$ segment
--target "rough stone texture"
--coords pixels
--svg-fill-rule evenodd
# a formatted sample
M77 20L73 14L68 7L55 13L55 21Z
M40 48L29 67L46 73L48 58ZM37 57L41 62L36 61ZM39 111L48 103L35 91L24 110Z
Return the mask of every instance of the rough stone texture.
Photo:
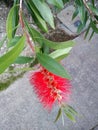
M65 67L69 72L72 77L73 92L70 103L78 112L81 116L77 117L77 122L75 123L70 122L65 116L65 124L63 127L62 122L60 119L55 125L53 122L57 113L57 108L54 108L50 114L45 110L42 107L35 95L30 84L29 83L28 78L29 74L28 73L24 75L24 77L18 80L7 89L7 90L0 92L0 130L66 130L89 130L95 126L98 122L98 45L97 43L98 35L95 35L91 41L87 42L87 40L83 40L82 36L74 40L77 42L77 43L72 50L70 55L65 60L64 58L63 63Z

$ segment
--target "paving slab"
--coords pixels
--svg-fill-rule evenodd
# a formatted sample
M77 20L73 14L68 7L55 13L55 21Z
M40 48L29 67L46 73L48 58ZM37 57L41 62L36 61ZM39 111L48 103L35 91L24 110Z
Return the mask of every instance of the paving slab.
M82 115L82 116L73 127L74 128L70 127L70 129L74 130L75 125L79 124L77 125L81 128L76 128L76 130L89 130L98 124L98 86L98 80L97 82L98 74L98 58L97 53L98 45L97 43L98 35L95 35L91 41L83 40L83 38L82 36L74 40L77 42L77 43L75 47L73 49L71 53L68 58L65 59L64 62L65 67L69 70L69 72L72 76L73 77L72 81L73 85L73 91L72 100L74 100L74 102L72 103L79 111Z
M28 79L29 73L26 73L23 78L20 79L13 83L9 88L4 91L0 92L0 130L89 130L98 124L98 40L98 35L95 35L91 41L83 40L83 36L79 36L81 37L75 39L76 43L76 44L73 48L69 56L65 59L64 59L62 63L65 67L72 77L72 81L71 81L73 88L72 87L73 92L72 94L71 101L68 103L70 104L77 110L80 115L81 116L77 117L77 122L75 123L70 122L65 116L65 124L63 127L62 122L60 119L57 123L53 123L54 120L57 113L57 107L53 109L51 113L49 113L42 107L33 91L32 87L30 84Z
M70 35L77 35L78 34L77 31L79 24L80 26L81 21L79 15L77 15L72 21L72 17L75 10L75 7L72 5L68 5L70 6L65 7L61 12L57 14L58 19L62 22L62 23L58 25L66 31L64 32L66 32ZM90 22L87 22L87 26L88 24ZM85 27L83 31L86 29Z

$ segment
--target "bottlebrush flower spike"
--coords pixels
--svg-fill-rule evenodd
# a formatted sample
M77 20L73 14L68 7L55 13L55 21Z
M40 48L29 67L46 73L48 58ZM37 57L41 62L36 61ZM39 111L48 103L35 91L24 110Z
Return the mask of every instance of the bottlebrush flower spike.
M43 105L45 107L49 109L51 109L53 105L57 100L59 104L61 104L68 101L70 93L71 93L71 88L70 81L68 79L64 78L61 77L54 74L50 72L44 68L42 67L40 70L32 73L30 79L30 83L33 85L35 92L37 95L40 101Z

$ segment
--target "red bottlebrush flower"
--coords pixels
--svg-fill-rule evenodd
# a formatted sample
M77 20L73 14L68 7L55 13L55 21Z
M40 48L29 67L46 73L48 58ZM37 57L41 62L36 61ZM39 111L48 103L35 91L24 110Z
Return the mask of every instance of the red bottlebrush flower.
M68 79L64 78L61 77L54 74L50 72L44 68L41 68L39 71L35 72L33 72L30 78L30 81L31 83L34 87L35 92L39 98L41 103L45 106L43 107L49 108L47 109L51 109L53 105L57 100L59 104L61 104L65 102L66 101L68 101L70 93L71 93L70 89L71 89L70 81Z

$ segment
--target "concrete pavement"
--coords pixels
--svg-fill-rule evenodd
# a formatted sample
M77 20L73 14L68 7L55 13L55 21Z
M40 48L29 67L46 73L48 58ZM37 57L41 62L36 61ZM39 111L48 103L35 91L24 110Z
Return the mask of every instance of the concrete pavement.
M60 119L57 123L53 123L54 120L57 113L57 108L54 108L51 113L49 113L45 110L44 110L33 91L28 79L29 73L26 73L23 78L20 79L14 82L9 88L4 91L0 92L0 130L98 130L98 77L98 35L95 35L91 41L83 40L83 36L79 36L81 37L75 39L76 43L70 54L67 58L63 60L63 63L65 67L68 71L72 77L73 92L72 95L70 103L78 112L82 116L78 117L77 118L77 122L73 124L70 120L65 117L65 124L63 127L62 122Z

